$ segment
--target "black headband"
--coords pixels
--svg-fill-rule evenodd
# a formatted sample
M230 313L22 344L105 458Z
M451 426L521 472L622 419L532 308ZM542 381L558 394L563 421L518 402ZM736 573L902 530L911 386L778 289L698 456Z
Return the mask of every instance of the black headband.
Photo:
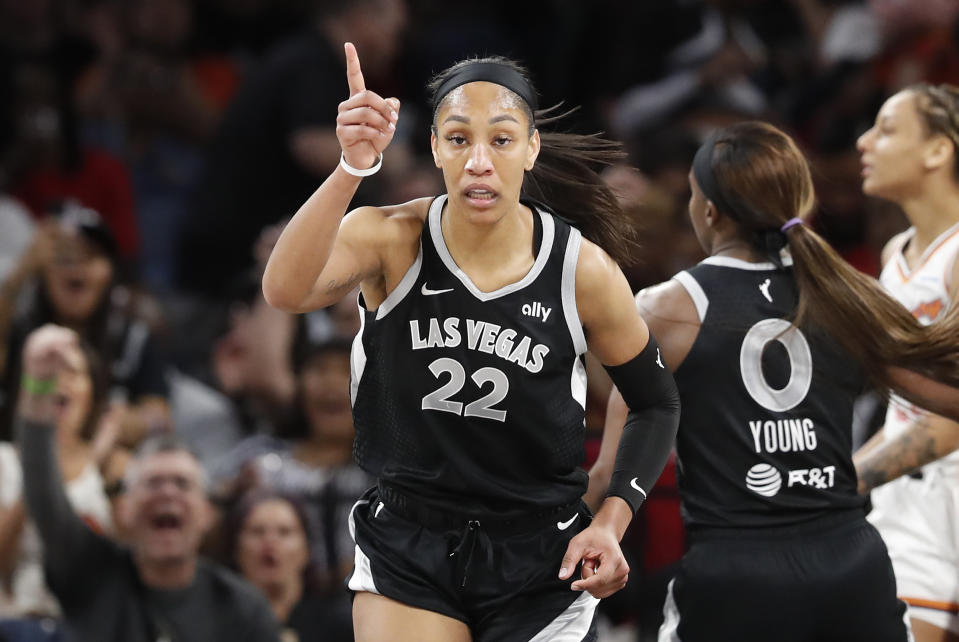
M536 95L530 84L519 71L508 65L494 62L474 62L466 65L454 72L440 84L433 97L433 113L434 119L438 107L446 95L458 87L468 83L481 81L490 82L505 87L522 98L534 113L537 108L537 102Z
M705 197L713 203L720 212L739 221L740 217L736 211L726 199L721 188L716 180L712 167L713 151L719 135L714 134L698 149L693 161L693 175Z

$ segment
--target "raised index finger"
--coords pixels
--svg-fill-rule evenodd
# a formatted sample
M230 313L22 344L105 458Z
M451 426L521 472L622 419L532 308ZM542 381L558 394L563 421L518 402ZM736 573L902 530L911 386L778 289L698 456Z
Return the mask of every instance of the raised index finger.
M365 90L365 84L355 46L347 41L344 45L346 60L347 78L351 97L356 94Z

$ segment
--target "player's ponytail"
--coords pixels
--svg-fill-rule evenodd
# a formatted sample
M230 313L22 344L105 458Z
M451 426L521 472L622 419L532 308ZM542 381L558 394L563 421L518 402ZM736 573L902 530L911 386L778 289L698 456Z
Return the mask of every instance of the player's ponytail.
M602 138L599 134L586 135L555 131L545 131L576 110L562 110L560 105L540 110L536 108L536 93L525 69L512 60L495 56L461 61L436 75L428 85L434 117L433 125L435 133L435 115L451 91L462 84L480 80L500 84L517 95L518 102L525 110L530 123L529 134L540 128L541 147L535 166L524 176L523 193L548 205L558 214L579 229L585 237L601 247L620 264L626 265L635 262L638 252L636 224L621 207L615 195L598 174L604 167L622 161L626 155L620 143Z
M693 172L701 186L700 173L710 171L723 206L713 202L721 212L736 221L755 249L779 260L779 248L788 248L799 291L799 304L795 324L815 328L834 338L882 388L899 388L889 377L889 367L902 367L955 386L959 386L959 315L952 311L945 319L925 328L897 301L888 295L876 280L851 267L815 230L793 219L805 219L814 207L814 190L807 161L789 136L769 124L749 121L720 130L699 150ZM897 389L905 397L915 399L908 391Z

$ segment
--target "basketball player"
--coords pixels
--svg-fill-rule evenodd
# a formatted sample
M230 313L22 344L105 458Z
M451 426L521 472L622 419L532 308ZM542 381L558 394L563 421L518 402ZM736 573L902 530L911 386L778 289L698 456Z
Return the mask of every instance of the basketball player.
M925 389L920 376L905 376L894 364L956 383L959 369L959 334L935 348L922 346L928 332L868 277L848 265L803 221L815 204L808 164L790 137L765 123L741 123L716 132L697 152L690 178L689 213L698 238L709 257L693 268L636 295L639 309L660 342L665 364L673 370L684 408L677 440L682 508L691 543L667 595L660 641L892 642L909 640L905 603L898 601L889 558L878 532L867 522L851 457L852 406L871 372L880 383L918 399ZM612 396L601 458L607 459L626 409Z
M910 87L892 96L879 111L875 125L860 138L857 146L862 155L864 193L899 203L911 227L890 240L884 251L881 284L924 325L942 318L955 299L959 281L959 169L959 89L948 85L932 86L923 84ZM944 457L959 447L959 424L929 413L895 396L890 399L883 429L855 455L862 493L896 478L873 491L870 519L885 539L895 571L899 596L908 603L917 641L959 640L959 453Z
M443 174L448 194L388 207L365 207L343 215L361 178L379 169L397 121L398 102L366 90L356 50L345 44L350 97L340 105L337 132L343 151L341 164L298 211L276 244L262 281L267 301L289 311L304 311L334 303L359 283L362 328L354 344L352 386L358 463L381 480L353 509L356 566L348 584L355 593L354 622L357 641L464 641L595 640L593 620L597 601L624 586L629 572L618 541L669 455L678 420L678 401L673 380L633 303L627 282L614 260L628 256L631 226L590 164L617 156L616 146L592 137L540 133L536 126L553 118L536 110L536 94L522 70L505 59L466 60L441 73L433 82L432 154ZM588 478L578 465L583 459L585 372L581 358L587 347L604 363L632 409L607 497L592 521L581 500ZM533 192L560 204L566 220L524 196L524 181Z

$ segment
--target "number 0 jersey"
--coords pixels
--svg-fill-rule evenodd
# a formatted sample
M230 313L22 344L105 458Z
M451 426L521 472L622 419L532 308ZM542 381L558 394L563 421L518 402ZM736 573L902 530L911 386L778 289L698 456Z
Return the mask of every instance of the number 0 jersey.
M355 430L354 458L365 470L442 509L503 517L574 502L585 492L588 477L583 470L586 376L581 356L587 348L575 301L575 276L581 241L580 232L544 209L531 205L534 215L536 260L523 279L492 292L481 292L454 261L446 245L440 223L446 195L434 199L423 227L418 256L399 284L376 310L367 310L360 296L361 330L353 343L351 387Z
M856 475L851 459L851 428L854 398L864 388L861 370L830 340L807 329L790 329L798 294L791 267L779 270L771 263L751 263L726 257L710 257L691 269L673 277L686 288L699 313L702 327L689 353L674 374L683 404L677 443L684 520L689 526L742 527L785 525L808 520L830 510L863 506L864 500L856 495Z

